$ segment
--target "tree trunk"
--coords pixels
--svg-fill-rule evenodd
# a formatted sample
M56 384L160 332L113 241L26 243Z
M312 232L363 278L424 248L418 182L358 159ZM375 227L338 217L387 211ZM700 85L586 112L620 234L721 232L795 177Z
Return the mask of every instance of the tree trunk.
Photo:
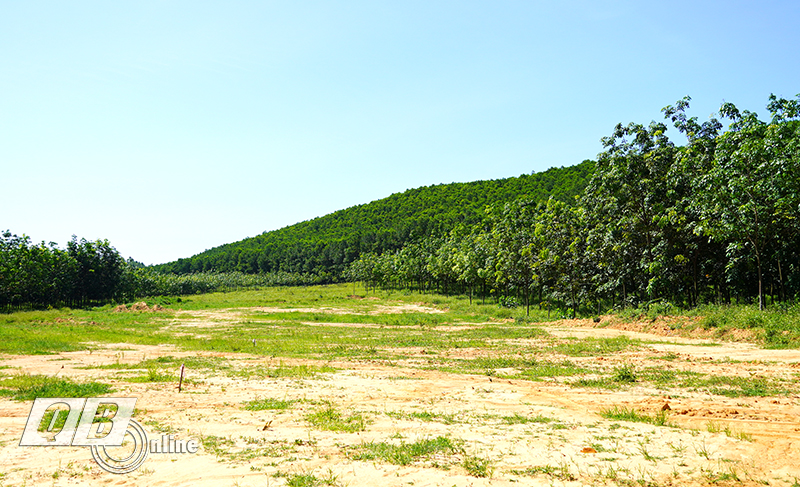
M762 269L760 257L758 250L756 248L756 256L758 272L758 299L759 311L764 309L763 297L762 280Z

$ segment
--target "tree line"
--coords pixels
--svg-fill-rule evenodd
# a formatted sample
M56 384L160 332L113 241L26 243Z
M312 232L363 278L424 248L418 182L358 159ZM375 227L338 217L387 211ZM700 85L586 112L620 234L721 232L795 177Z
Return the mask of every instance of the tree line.
M602 139L604 148L584 192L571 204L551 198L547 201L521 200L490 207L480 224L457 227L444 236L427 238L390 252L363 254L347 268L346 278L383 286L430 289L495 297L501 304L553 305L576 312L646 304L661 301L690 308L703 303L753 302L763 309L767 304L795 300L800 292L800 97L791 101L771 95L767 106L771 120L762 122L754 113L724 102L719 112L727 127L715 116L701 123L687 115L689 96L661 110L666 118L688 142L680 147L668 138L666 123L617 125L611 135Z
M175 275L160 273L131 259L125 260L107 240L88 241L74 237L63 250L54 243L33 244L28 236L16 236L7 230L0 235L0 310L10 310L33 307L82 307L106 304L110 302L125 302L148 296L182 295L280 285L305 285L321 283L320 277L308 274L278 272L258 274L246 274L239 272L212 272Z

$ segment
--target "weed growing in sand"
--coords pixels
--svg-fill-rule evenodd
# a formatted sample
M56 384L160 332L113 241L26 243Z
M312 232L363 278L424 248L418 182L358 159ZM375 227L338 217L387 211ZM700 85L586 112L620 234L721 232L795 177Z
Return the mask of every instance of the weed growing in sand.
M552 478L563 481L574 481L578 479L570 470L569 466L566 462L562 462L557 466L548 465L531 467L523 470L511 470L511 473L518 475L533 476L542 475L546 475Z
M722 432L728 437L738 439L742 441L753 441L753 436L745 432L738 432L734 430L728 425L723 426L718 422L709 421L706 425L707 431L711 433L718 433Z
M367 421L360 412L345 416L333 405L329 403L322 408L306 415L305 419L314 427L321 430L352 433L366 430Z
M462 462L462 466L471 476L481 478L489 478L493 475L494 469L491 459L472 455L467 455Z
M177 429L169 425L165 425L155 420L145 420L143 421L145 425L160 433L165 434L173 434L177 432Z
M507 416L501 416L500 419L503 423L511 425L517 424L540 423L549 423L555 421L555 419L548 417L540 415L535 416L531 417L521 415L518 413L514 413L513 415Z
M790 393L788 389L782 386L780 382L774 379L762 377L714 376L699 381L698 387L703 387L713 394L720 395L733 398L738 397L762 397L778 395L784 395Z
M705 469L701 465L700 469L701 475L705 478L708 483L713 484L734 482L737 483L742 483L742 481L734 468L730 465L725 471L721 470L714 470L713 468Z
M663 457L657 457L648 452L644 441L637 442L638 446L638 450L641 455L647 460L654 463L657 463L657 461Z
M615 368L613 373L612 378L615 382L622 383L635 383L637 380L637 375L635 370L633 366L629 364L619 367Z
M201 443L205 451L220 457L228 453L229 449L234 445L234 441L228 438L212 435L201 436Z
M701 445L695 447L695 450L698 455L708 460L712 459L711 458L711 453L708 449L705 443L704 439L701 444Z

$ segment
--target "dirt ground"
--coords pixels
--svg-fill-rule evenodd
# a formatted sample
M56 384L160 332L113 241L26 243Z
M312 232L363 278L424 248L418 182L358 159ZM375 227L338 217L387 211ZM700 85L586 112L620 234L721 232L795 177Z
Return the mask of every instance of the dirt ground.
M800 397L795 392L772 397L726 397L685 389L674 395L639 383L622 390L572 387L559 380L529 381L430 370L420 365L425 350L405 350L409 358L392 363L363 361L318 362L236 354L181 352L167 346L143 346L119 343L93 350L42 356L2 356L0 365L27 373L69 377L76 380L100 380L115 387L114 397L138 397L136 417L153 439L166 432L183 439L220 438L221 448L201 447L196 454L150 454L142 467L127 475L113 475L100 470L85 447L18 447L31 403L0 399L0 485L219 486L267 486L300 485L301 475L312 475L324 485L379 486L720 485L800 485ZM623 335L653 342L638 350L604 357L579 357L574 362L645 363L650 357L672 352L674 360L654 362L678 370L746 377L795 377L800 370L800 350L765 350L743 342L722 342L713 347L710 338L670 336L668 331L598 327L588 321L563 321L544 328L560 337L609 337ZM189 382L179 394L173 382L131 383L105 369L84 367L121 363L132 363L164 356L187 356L223 357L234 369L312 364L336 369L309 377L237 377L206 370L187 370ZM399 445L442 436L460 440L464 450L450 455L435 455L407 465L353 458L352 452L367 442L385 442ZM366 429L352 433L320 430L307 422L306 416L328 402L344 414L360 414L366 421ZM606 419L598 413L614 406L632 408L654 415L665 409L670 426ZM243 410L243 402L264 398L295 401L287 410ZM477 476L463 465L466 457L485 459L489 477ZM198 326L215 326L199 312L193 322ZM472 351L461 349L457 353L468 359ZM514 422L515 417L540 419Z

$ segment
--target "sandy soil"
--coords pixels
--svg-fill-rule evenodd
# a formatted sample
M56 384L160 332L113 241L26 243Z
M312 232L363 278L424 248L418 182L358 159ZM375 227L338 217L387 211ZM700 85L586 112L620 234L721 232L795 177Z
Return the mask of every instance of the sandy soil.
M179 438L223 437L232 441L216 452L203 448L195 454L151 454L140 469L124 476L105 473L94 462L87 447L18 447L31 403L0 400L0 485L223 486L282 486L292 474L311 474L334 485L366 486L673 485L791 485L800 474L796 453L800 450L800 395L729 398L685 390L672 395L640 384L623 391L573 388L555 379L537 382L448 373L421 368L415 357L397 363L281 361L285 365L311 364L332 366L338 370L309 378L242 378L207 370L188 370L189 384L178 394L175 383L129 383L116 371L83 367L117 363L134 363L161 356L195 356L169 347L112 344L91 352L72 352L46 356L3 356L0 364L23 372L109 382L116 388L115 397L137 397L137 417L152 439L167 431ZM565 321L546 328L557 337L607 337L621 334L654 342L639 350L602 357L582 357L575 362L641 363L669 351L677 356L664 367L723 375L794 377L800 370L800 350L765 351L746 343L713 344L709 338L675 336ZM366 442L410 442L442 436L463 440L464 453L435 457L406 466L348 458L347 452ZM329 401L345 415L359 413L368 421L365 431L351 433L324 431L312 427L304 416L320 408L321 401ZM671 427L604 419L597 413L612 406L633 407L652 414L667 408ZM237 354L204 353L199 355L225 358L234 369L273 367L281 360ZM242 403L264 397L298 401L288 410L246 411ZM470 475L462 464L466 455L490 461L492 476L486 479ZM223 325L232 315L219 311L193 317L199 326ZM502 419L513 415L549 419L518 424ZM458 350L464 358L482 351ZM425 350L405 350L422 358Z

